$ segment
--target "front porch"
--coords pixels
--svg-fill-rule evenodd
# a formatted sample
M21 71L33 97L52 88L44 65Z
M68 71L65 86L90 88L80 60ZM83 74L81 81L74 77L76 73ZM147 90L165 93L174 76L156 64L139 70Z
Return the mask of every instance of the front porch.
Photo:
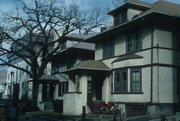
M110 69L102 62L98 61L98 63L97 65L96 61L91 62L93 61L88 62L88 61L80 65L74 69L69 70L66 72L70 77L75 90L74 92L69 92L65 94L64 95L63 113L67 115L81 115L82 113L82 107L85 106L86 106L86 113L93 113L92 106L91 107L92 102L102 102L104 103L109 101L110 93L110 84L111 86L109 75ZM92 64L97 67L92 68ZM91 68L87 68L87 64L89 66L91 66ZM98 67L101 66L101 68ZM82 66L83 64L83 68Z

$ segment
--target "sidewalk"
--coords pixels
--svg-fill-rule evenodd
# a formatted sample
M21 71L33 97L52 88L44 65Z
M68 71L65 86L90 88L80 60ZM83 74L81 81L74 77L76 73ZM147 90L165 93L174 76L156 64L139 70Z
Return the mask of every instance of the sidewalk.
M25 114L25 116L29 117L27 116L33 117L31 116L43 119L50 121L80 121L82 120L82 116L76 116L68 115L64 115L60 113L58 113L51 111L40 111L36 112L29 112ZM87 116L86 114L86 117L85 121L112 121L112 115L108 115L92 114L88 114Z

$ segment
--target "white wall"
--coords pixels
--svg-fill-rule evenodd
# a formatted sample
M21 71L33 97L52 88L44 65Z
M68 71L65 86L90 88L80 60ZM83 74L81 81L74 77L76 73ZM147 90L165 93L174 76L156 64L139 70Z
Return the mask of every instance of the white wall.
M127 11L127 20L129 21L136 15L140 14L142 11L131 8L128 8Z
M72 93L64 94L64 99L63 103L64 101L63 108L63 114L68 115L81 115L82 113L82 106L86 106L87 100L87 79L88 79L87 75L84 75L80 76L80 78L77 78L80 80L76 80L80 82L80 92L82 93Z

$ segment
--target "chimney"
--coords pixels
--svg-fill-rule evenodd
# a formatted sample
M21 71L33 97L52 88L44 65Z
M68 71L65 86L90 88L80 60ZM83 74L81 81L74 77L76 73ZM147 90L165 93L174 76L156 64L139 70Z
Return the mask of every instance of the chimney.
M100 30L100 32L102 32L106 30L108 28L106 27L101 27Z

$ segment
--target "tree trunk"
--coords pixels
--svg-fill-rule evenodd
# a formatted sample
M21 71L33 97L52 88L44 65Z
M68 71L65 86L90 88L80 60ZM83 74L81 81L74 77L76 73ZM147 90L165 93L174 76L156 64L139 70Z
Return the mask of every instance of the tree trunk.
M32 96L32 110L35 111L39 110L38 105L37 106L38 102L37 104L38 100L38 86L39 86L36 79L35 81L34 79L33 83L33 87Z

